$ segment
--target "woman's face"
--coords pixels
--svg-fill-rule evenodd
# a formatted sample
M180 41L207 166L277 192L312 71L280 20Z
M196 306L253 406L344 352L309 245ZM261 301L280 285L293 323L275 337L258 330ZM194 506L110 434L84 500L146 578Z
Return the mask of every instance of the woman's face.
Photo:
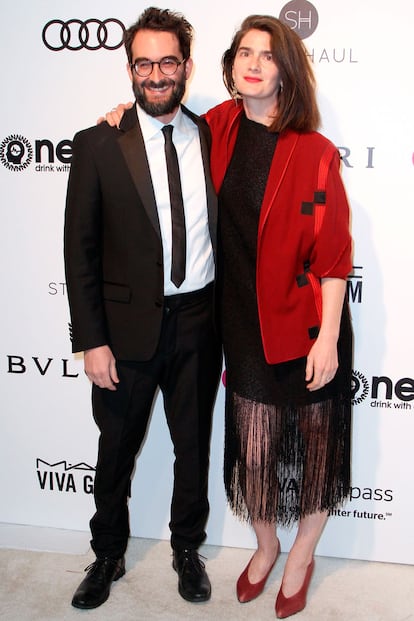
M250 98L260 100L267 102L276 100L280 84L279 70L273 58L271 47L271 37L268 32L255 29L252 29L245 34L241 41L234 60L232 73L234 82L238 92L245 98Z

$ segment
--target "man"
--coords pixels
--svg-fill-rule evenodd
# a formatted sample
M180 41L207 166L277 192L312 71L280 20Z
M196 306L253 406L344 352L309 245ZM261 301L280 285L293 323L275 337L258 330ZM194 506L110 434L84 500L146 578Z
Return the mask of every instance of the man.
M74 138L73 157L68 186L65 223L65 265L73 332L73 352L84 351L85 372L92 383L93 412L100 434L95 483L96 512L90 523L93 549L97 557L73 597L72 604L79 608L96 608L109 597L111 584L125 573L124 557L129 533L127 505L134 462L144 438L156 389L160 387L175 454L174 477L170 524L173 565L178 574L179 594L188 601L204 601L210 598L211 585L197 551L204 538L208 510L207 488L211 416L221 368L221 351L214 324L213 289L217 207L209 172L209 135L206 123L180 104L193 66L190 54L192 27L181 14L149 7L125 33L128 70L137 104L125 114L119 130L104 123L78 133ZM171 144L167 147L166 125L173 125L173 140L178 156L181 180L172 180ZM172 222L181 188L185 224Z

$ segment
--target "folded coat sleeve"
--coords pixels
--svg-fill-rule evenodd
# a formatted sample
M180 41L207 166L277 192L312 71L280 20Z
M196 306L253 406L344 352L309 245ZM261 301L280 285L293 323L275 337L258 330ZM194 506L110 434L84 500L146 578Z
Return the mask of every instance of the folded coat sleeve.
M311 258L311 271L319 278L329 278L327 277L346 279L352 268L352 241L350 231L350 211L348 201L340 173L340 159L338 153L335 149L329 168L326 184L326 201L324 206L317 207L324 210L320 229L316 236Z

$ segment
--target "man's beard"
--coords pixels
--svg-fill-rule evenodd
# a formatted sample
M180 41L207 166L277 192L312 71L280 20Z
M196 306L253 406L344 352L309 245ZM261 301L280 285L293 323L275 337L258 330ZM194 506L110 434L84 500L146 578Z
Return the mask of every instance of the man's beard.
M167 78L163 79L158 82L154 82L149 79L144 80L140 85L134 80L132 85L134 94L138 104L146 113L153 117L157 117L172 113L180 104L184 96L186 84L186 79L184 73L180 80L174 80ZM156 88L162 88L168 86L173 86L173 88L169 98L163 101L155 102L148 101L145 86Z

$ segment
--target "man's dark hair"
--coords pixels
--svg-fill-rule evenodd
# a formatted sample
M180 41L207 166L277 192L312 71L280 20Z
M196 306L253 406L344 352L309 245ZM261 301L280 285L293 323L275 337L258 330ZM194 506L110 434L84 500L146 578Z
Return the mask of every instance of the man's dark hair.
M141 30L149 30L169 32L173 33L178 38L180 49L184 59L190 58L190 51L193 34L193 28L190 23L186 20L182 14L165 9L161 9L153 7L148 7L140 16L136 22L127 29L124 35L124 43L129 63L133 63L132 54L132 43L137 32Z

